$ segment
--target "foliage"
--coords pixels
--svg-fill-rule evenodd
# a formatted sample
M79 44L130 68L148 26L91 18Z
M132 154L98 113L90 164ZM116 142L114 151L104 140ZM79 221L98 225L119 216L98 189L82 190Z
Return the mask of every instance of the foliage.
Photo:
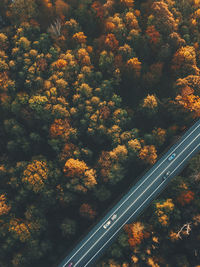
M85 0L14 0L1 0L0 5L0 138L0 240L2 247L0 254L0 266L53 266L68 247L73 244L78 236L82 235L88 226L104 212L106 203L112 204L116 197L134 183L143 170L156 162L159 155L172 141L173 136L179 134L191 124L193 119L198 118L200 113L200 80L199 75L200 59L199 44L200 12L198 0L184 1L172 0L152 1L116 0L97 1ZM170 187L153 204L138 222L129 223L100 265L101 266L191 266L199 264L198 257L192 256L197 249L199 230L199 161L198 156L184 172L182 176L174 178ZM175 253L175 258L169 256Z

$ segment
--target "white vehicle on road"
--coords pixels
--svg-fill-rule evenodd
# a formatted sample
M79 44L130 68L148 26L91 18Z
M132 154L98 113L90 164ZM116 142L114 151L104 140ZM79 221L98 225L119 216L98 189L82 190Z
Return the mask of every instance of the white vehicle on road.
M164 180L170 175L171 171L167 171L163 177Z
M107 223L102 226L104 227L102 228L107 229L111 223L111 220L110 220L106 222Z
M115 215L112 215L111 220L113 221L117 218L117 214L113 214Z

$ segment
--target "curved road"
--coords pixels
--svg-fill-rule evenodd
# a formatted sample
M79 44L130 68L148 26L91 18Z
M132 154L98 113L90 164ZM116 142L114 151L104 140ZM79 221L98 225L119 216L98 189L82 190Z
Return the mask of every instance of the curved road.
M58 267L81 267L92 266L109 245L110 245L117 236L117 234L125 224L129 223L136 219L138 216L151 202L163 190L173 177L177 175L183 168L191 157L200 150L200 119L184 134L178 142L169 149L137 183L129 191L104 217L86 236L71 252L61 263ZM168 158L172 155L171 160Z

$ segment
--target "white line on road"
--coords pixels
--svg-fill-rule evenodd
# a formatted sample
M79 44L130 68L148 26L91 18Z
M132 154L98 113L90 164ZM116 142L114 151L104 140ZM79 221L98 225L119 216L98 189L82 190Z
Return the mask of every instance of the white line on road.
M156 192L165 181L163 181L153 192L140 206L136 209L134 213L129 216L129 217L119 228L104 244L100 249L99 251L94 254L92 258L88 261L86 265L83 266L86 267L92 260L102 249L113 237L113 236L117 234L120 229L121 231L121 229L131 218L138 210L139 209L141 208L152 195L152 194ZM198 144L198 146L193 149L192 152L189 153L185 159L186 160L200 144ZM171 174L183 163L181 162L173 171ZM75 266L76 266L78 262L74 265Z
M151 172L137 188L135 188L135 190L122 202L113 213L113 214L109 216L111 216L116 213L119 209L133 194L137 189L141 187L144 182L155 172L166 159L165 157L158 166ZM83 243L79 249L68 259L68 262L80 251L83 246L85 246L85 245L98 231L104 224L106 220L105 220L91 236L87 239L85 243ZM196 126L189 135L188 135L175 147L173 151L171 151L171 155L188 137L189 139L189 137L200 125L200 124ZM66 262L63 266L64 267L66 266Z
M115 225L118 220L127 212L140 197L151 187L151 185L155 183L159 178L166 170L167 169L175 162L173 160L158 176L155 180L152 181L142 193L142 194L139 195L126 210L123 211L123 212L118 218L107 230L107 231L105 231L103 235L97 240L96 241L88 250L87 252L93 248L96 244L107 232L108 231L113 227L113 225ZM200 136L200 134L199 134L191 141L193 142L191 142L182 150L180 154L177 155L176 160L180 157L189 146ZM79 263L80 261L87 253L83 254L81 258L79 260L75 265Z

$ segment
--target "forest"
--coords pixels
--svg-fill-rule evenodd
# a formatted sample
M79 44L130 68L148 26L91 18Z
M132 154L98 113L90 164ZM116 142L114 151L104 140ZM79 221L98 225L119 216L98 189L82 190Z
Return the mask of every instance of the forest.
M157 160L182 134L200 115L200 0L4 0L0 0L0 245L0 267L55 267L74 246L79 239L97 222L105 212L105 207L109 208L135 183L140 175L154 164ZM124 227L117 239L97 263L97 267L200 267L200 155L196 155L179 176L175 177L166 189L136 221Z

